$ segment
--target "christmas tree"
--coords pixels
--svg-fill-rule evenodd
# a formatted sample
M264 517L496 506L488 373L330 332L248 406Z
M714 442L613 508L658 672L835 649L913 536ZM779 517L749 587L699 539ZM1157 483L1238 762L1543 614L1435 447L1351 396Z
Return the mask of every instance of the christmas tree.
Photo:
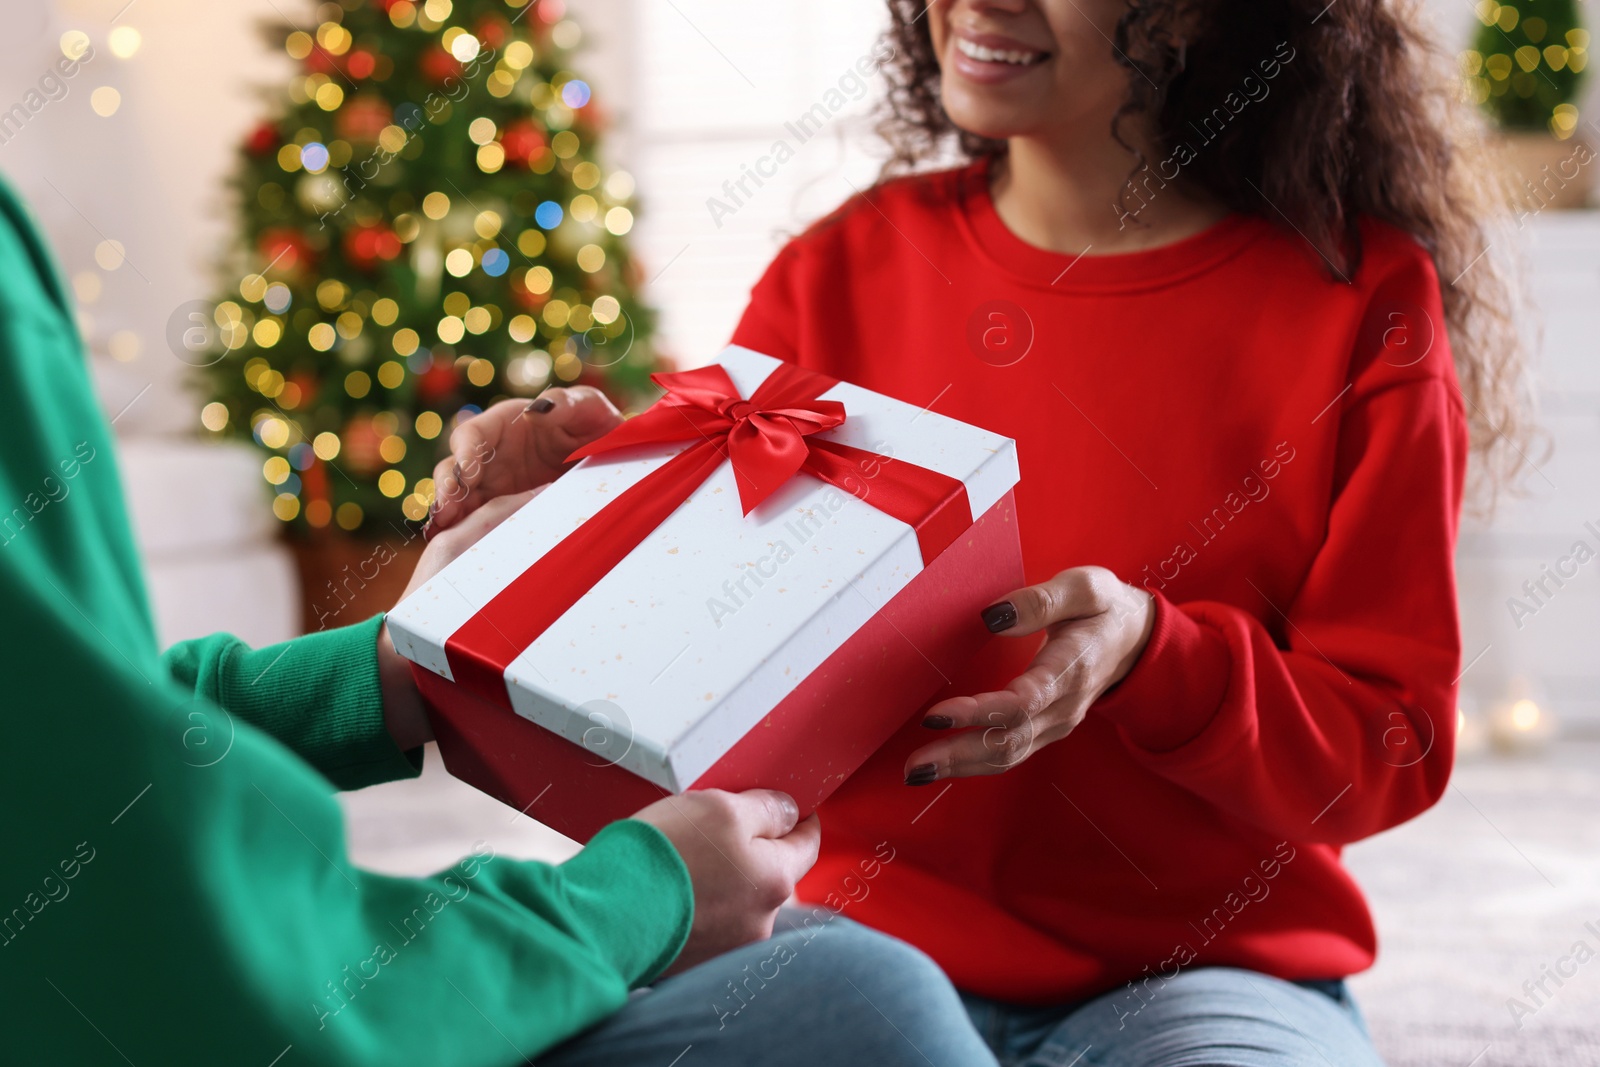
M300 530L373 531L424 517L434 494L431 473L455 424L500 399L575 381L599 385L624 404L649 390L651 317L636 299L637 274L623 239L633 225L631 177L603 169L594 154L603 123L589 86L566 66L582 32L558 0L346 0L317 7L314 25L271 27L269 37L300 65L267 120L243 144L235 186L242 218L241 246L227 273L229 291L214 308L216 331L200 421L209 433L251 438L267 455L263 467L276 517Z
M1577 0L1519 0L1515 3L1479 0L1475 8L1481 24L1474 47L1462 55L1468 90L1476 102L1484 106L1503 129L1548 131L1560 140L1570 138L1578 127L1578 110L1575 104L1587 62L1589 34L1581 25Z

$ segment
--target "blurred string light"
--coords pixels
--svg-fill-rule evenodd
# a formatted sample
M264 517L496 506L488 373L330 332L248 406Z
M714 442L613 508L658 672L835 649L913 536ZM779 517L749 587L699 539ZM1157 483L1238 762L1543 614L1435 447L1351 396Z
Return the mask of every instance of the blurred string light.
M118 25L112 29L108 37L108 45L114 56L121 59L131 58L140 48L142 41L141 33L136 29L127 25Z
M561 90L562 101L566 106L574 109L583 107L589 103L591 96L591 91L586 82L576 79L566 83Z
M329 160L329 151L323 144L315 142L300 146L299 164L309 173L319 173L327 167Z
M554 201L547 200L539 204L533 215L537 224L546 230L552 230L559 226L564 216L564 212L562 206Z
M101 269L109 272L117 270L125 261L126 257L125 248L121 242L111 239L104 239L95 247L94 257L97 264Z
M91 109L100 117L109 117L113 115L119 110L121 103L121 93L113 87L107 86L100 86L92 91L90 98Z
M1496 749L1504 753L1516 755L1536 754L1544 749L1557 733L1557 724L1538 686L1526 678L1517 678L1510 684L1508 697L1493 709L1489 722L1489 735Z
M1567 98L1577 93L1580 77L1587 67L1591 36L1582 26L1554 26L1541 15L1557 13L1534 3L1500 3L1495 0L1478 0L1474 9L1483 28L1476 46L1459 54L1460 70L1466 95L1474 103L1488 107L1503 126L1544 128L1560 141L1573 137L1579 125L1579 108Z

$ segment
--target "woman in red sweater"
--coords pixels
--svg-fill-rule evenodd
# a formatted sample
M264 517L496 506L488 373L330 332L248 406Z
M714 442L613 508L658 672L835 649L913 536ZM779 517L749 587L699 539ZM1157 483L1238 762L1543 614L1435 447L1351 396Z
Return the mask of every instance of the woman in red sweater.
M1408 820L1438 800L1450 774L1459 655L1452 554L1470 443L1480 445L1490 475L1515 465L1518 350L1473 184L1438 117L1452 111L1448 88L1428 78L1419 38L1385 0L1288 0L1262 5L1213 0L893 0L890 143L907 171L953 146L967 165L880 183L792 242L758 283L734 341L1006 434L1019 442L1018 517L1030 585L984 612L999 640L823 806L823 854L800 891L809 900L851 899L848 915L924 949L962 993L975 1025L1002 1062L1037 1064L1358 1064L1378 1061L1340 979L1372 963L1376 936L1361 892L1340 863L1340 847Z
M891 142L907 165L954 140L969 166L880 184L790 244L760 282L733 340L1015 437L1022 466L1017 512L1030 585L984 613L1000 640L824 806L824 852L800 892L822 900L885 840L899 855L850 915L926 950L965 994L979 1026L1024 1026L1031 1038L1093 1063L1320 1063L1266 998L1367 968L1376 938L1362 894L1340 863L1340 847L1408 820L1438 800L1450 774L1460 653L1452 557L1470 437L1513 453L1517 344L1492 302L1505 303L1471 184L1436 118L1450 101L1427 77L1416 33L1384 0L1171 3L1100 0L894 0ZM1256 1020L1216 1047L1174 1036L1242 1011ZM1334 1016L1349 1003L1340 983L1318 993Z

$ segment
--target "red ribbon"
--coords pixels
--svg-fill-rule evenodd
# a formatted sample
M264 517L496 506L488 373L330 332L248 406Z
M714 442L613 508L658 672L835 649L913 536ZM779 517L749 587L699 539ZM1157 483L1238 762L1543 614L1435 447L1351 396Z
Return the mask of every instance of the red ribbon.
M748 514L800 470L844 490L915 529L925 566L971 526L973 519L964 483L944 474L814 436L845 422L843 404L817 398L838 383L834 378L782 362L746 400L720 365L651 377L668 392L653 406L572 455L573 460L635 447L694 442L625 491L542 556L451 635L446 642L447 659L455 682L496 703L510 706L503 676L507 666L691 496L725 458L731 460L744 513Z

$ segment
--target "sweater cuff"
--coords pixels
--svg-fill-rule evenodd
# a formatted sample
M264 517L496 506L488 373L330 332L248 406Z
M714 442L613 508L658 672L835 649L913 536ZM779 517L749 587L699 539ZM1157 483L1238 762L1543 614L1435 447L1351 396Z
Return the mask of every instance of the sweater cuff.
M628 818L605 827L578 855L560 866L570 904L581 919L589 939L633 988L648 983L676 959L688 937L695 907L690 875L674 845L661 831L644 822Z
M1091 711L1117 726L1127 741L1151 754L1171 752L1189 743L1205 731L1220 709L1228 684L1232 656L1226 642L1219 633L1190 617L1159 593L1152 593L1155 616L1148 645L1128 675L1091 706Z
M384 782L417 777L421 772L425 750L421 745L407 752L397 747L386 725L377 657L377 640L384 618L380 615L361 623L307 636L299 640L316 643L320 669L332 677L346 680L340 685L338 715L332 719L338 733L328 739L329 747L320 758L308 753L308 758L341 790L353 790Z

